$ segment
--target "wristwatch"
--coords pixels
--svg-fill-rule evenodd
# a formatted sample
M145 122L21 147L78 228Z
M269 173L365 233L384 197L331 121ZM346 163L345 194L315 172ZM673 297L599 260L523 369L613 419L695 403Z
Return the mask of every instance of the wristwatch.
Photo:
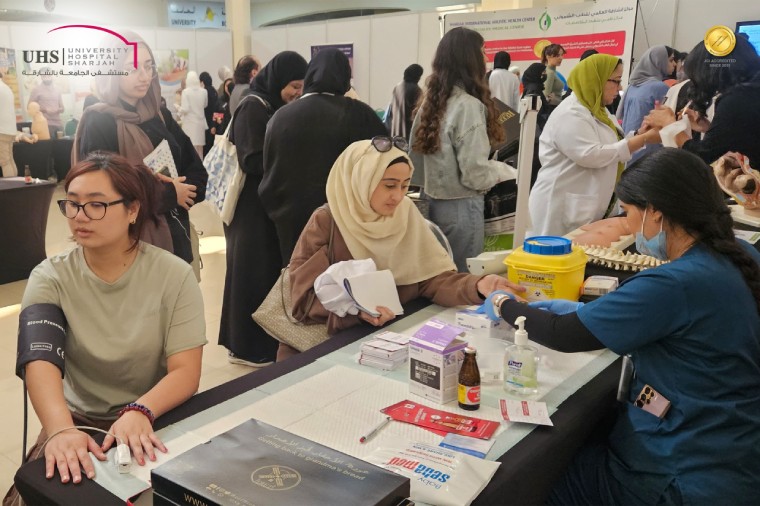
M496 294L492 299L493 310L495 315L501 315L500 309L503 302L508 299L512 299L513 297L507 294Z

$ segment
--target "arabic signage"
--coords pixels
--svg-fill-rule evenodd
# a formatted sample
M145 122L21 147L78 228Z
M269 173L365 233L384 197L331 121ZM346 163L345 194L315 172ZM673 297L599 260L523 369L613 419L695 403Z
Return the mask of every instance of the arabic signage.
M554 43L562 45L566 52L561 71L567 76L584 51L594 48L599 52L621 57L625 63L631 61L634 28L636 15L636 0L613 0L553 6L541 8L459 14L450 14L445 17L445 31L461 25L479 32L485 39L485 50L490 63L498 51L509 51L513 63L524 69L532 63L540 61L541 52L546 45Z
M226 28L226 15L224 3L199 2L171 2L168 7L168 23L170 27L191 28Z

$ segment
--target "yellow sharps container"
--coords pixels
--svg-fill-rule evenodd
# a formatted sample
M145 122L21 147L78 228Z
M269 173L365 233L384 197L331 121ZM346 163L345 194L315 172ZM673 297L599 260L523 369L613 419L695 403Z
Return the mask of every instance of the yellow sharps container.
M538 236L525 239L523 246L515 250L505 258L504 262L508 268L508 280L525 286L527 290L525 298L530 301L557 299L578 300L584 279L584 274L587 257L584 251L579 247L573 246L571 241L562 237L550 236Z

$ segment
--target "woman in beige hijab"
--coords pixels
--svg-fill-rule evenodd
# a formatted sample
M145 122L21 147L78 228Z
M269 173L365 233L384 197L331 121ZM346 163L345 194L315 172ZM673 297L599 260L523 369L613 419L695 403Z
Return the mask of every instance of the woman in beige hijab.
M329 267L328 246L332 230L332 263L372 258L378 270L389 269L393 274L402 304L423 296L442 306L482 303L485 297L497 289L520 293L525 290L498 275L478 276L466 273L457 273L455 264L433 234L428 224L406 194L414 167L406 154L407 144L405 138L381 136L350 144L336 161L328 177L326 190L328 204L317 209L305 227L295 248L289 267L294 318L306 322L327 322L328 334L364 322L380 327L396 317L386 308L378 306L379 318L360 311L357 315L339 316L326 310L313 295L315 279ZM277 360L285 358L296 351L281 343Z

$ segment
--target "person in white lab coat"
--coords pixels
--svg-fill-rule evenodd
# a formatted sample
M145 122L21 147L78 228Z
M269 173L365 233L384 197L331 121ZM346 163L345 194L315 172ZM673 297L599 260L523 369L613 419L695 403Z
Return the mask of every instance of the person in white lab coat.
M492 96L498 99L517 112L520 98L520 80L514 73L509 70L511 59L509 53L502 51L496 53L494 60L494 68L489 77L488 81Z
M618 95L623 69L621 60L610 55L596 54L580 62L569 75L568 83L574 92L558 106L548 119L539 141L539 157L542 165L529 198L529 208L532 225L528 235L564 235L583 225L603 218L611 206L614 186L624 163L631 158L631 154L646 144L660 142L659 133L651 129L624 139L615 118L604 108Z
M208 103L208 95L206 90L200 86L200 82L198 74L194 71L190 71L187 75L186 80L186 88L182 90L180 112L182 130L187 134L201 159L203 158L203 148L205 144L205 132L208 128L204 110Z

